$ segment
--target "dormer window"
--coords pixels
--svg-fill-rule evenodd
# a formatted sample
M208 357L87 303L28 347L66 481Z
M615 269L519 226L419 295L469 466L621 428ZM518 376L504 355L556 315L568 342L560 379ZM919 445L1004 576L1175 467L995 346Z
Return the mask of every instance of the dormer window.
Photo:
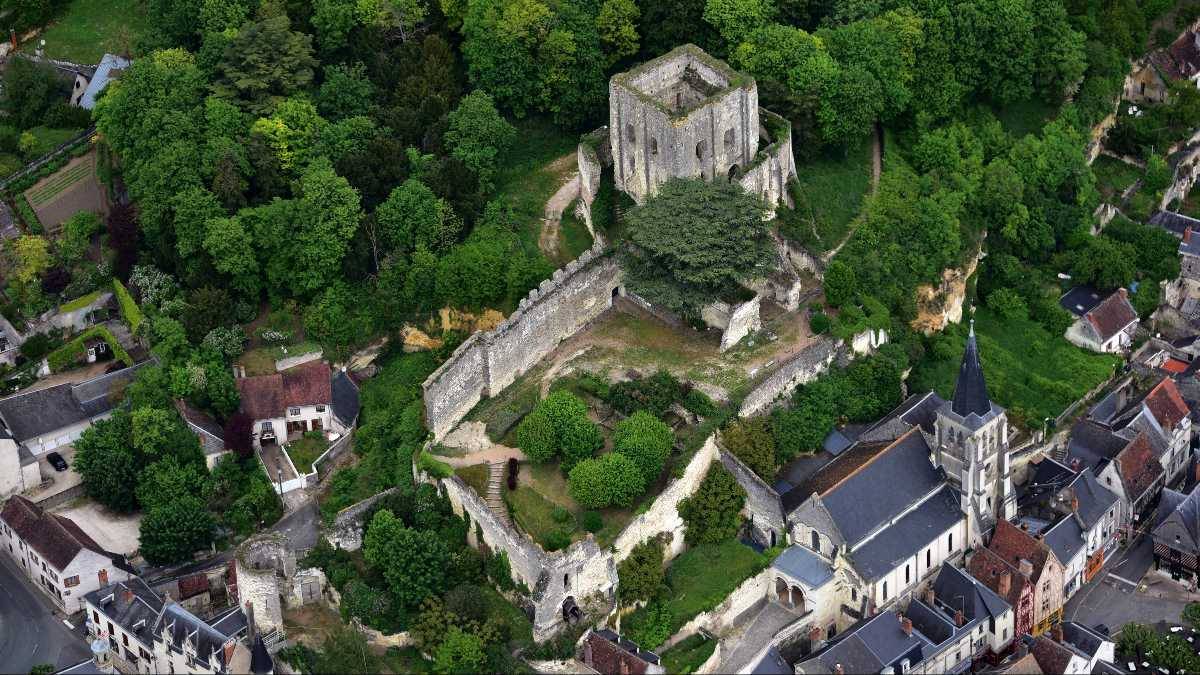
M289 415L292 416L299 416L300 414L300 408L298 407L290 407L289 410Z

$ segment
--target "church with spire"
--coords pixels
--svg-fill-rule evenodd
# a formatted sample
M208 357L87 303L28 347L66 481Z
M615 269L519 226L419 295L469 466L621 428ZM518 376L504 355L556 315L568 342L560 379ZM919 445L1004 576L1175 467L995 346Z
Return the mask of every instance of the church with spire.
M972 546L982 546L998 520L1010 520L1016 516L1016 498L1012 483L1007 417L1004 409L992 402L988 393L972 321L952 399L941 404L936 413L932 462L944 470L948 481L960 492L961 506L968 520L968 536Z

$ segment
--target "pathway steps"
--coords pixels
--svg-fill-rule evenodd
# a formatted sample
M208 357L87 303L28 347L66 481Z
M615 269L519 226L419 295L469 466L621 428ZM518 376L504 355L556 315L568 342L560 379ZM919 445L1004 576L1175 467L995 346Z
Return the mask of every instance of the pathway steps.
M501 522L507 525L512 525L502 494L506 461L491 461L489 465L489 480L485 500L489 508Z

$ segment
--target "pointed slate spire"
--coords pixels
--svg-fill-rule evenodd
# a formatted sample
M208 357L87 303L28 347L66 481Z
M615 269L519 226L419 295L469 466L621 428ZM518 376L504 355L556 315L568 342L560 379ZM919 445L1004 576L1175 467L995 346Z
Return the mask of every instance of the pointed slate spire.
M970 326L970 331L956 383L952 404L952 411L960 416L965 417L972 413L982 416L990 411L991 405L978 352L978 348L972 320Z

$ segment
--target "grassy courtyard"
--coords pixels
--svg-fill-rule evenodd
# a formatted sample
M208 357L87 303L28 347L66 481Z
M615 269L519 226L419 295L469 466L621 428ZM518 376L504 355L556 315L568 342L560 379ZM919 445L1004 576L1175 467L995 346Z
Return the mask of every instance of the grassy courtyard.
M33 52L39 39L45 39L45 55L50 58L88 65L97 64L105 53L124 53L131 49L147 26L144 3L127 0L73 0L62 15L48 26L38 38L23 45L22 51Z
M287 452L297 471L303 475L311 472L313 462L325 452L329 445L322 432L318 431L311 431L305 433L301 438L287 444Z
M667 571L665 590L647 605L627 616L622 623L626 633L643 647L651 649L662 643L651 644L638 640L638 635L647 635L657 621L654 615L666 610L665 638L673 634L700 613L713 609L744 581L764 569L770 562L768 556L759 553L735 540L728 540L722 543L697 546L683 553L672 562Z
M989 392L995 402L1007 408L1010 420L1028 426L1039 426L1046 417L1055 418L1074 402L1113 374L1120 361L1118 356L1090 352L1071 345L1060 335L1052 335L1040 324L1028 319L1005 320L985 308L979 308L975 315L975 327ZM910 391L936 390L944 399L952 396L967 330L966 321L948 329L934 340L933 347L915 367L908 381Z

